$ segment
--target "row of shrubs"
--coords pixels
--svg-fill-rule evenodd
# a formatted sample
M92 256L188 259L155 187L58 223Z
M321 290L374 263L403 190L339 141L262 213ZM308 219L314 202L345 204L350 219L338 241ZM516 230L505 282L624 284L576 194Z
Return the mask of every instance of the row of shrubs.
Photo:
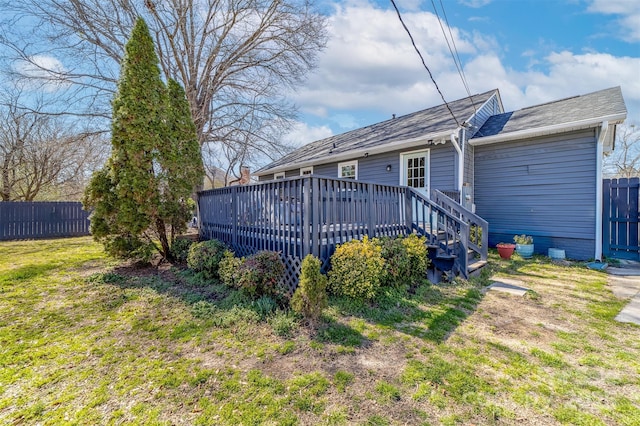
M219 240L210 240L191 244L176 241L174 255L179 260L186 261L190 269L201 275L204 280L217 279L229 287L241 290L253 298L270 297L282 306L289 304L296 311L312 322L316 321L327 303L327 292L359 300L370 300L375 298L383 287L407 287L421 282L425 277L428 261L425 239L414 234L405 237L369 239L366 235L362 240L352 240L337 247L330 260L331 268L327 276L321 273L321 261L310 254L303 260L298 287L292 297L283 281L285 267L278 252L262 251L247 257L237 257Z

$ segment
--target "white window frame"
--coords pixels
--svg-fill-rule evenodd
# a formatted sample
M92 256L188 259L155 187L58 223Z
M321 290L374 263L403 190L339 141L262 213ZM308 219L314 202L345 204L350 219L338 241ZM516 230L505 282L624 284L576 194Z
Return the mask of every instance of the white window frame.
M280 180L285 178L285 172L276 172L278 173L274 173L273 180Z
M421 150L416 150L405 152L400 153L399 157L400 157L399 165L400 169L399 178L399 185L404 186L406 185L407 173L405 166L405 160L406 156L409 156L414 154L425 153L425 184L426 186L424 190L427 198L430 198L430 190L431 186L430 182L431 170L431 162L430 158L431 150L429 149L419 149Z
M313 166L310 166L306 167L300 168L300 176L304 176L309 174L313 174Z
M338 163L338 177L341 178L352 178L350 177L346 177L342 175L342 168L348 166L354 166L354 175L353 179L356 180L358 179L358 160L352 160L344 162Z

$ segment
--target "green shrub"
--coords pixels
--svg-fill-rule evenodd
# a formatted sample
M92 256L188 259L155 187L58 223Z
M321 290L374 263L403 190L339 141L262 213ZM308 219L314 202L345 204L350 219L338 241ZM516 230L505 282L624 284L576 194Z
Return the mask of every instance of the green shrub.
M420 283L425 277L429 264L428 251L426 247L426 238L415 234L411 234L400 239L405 248L407 257L409 258L410 270L411 284Z
M338 246L331 258L332 269L329 273L329 281L330 289L333 293L359 299L371 299L375 297L381 284L381 280L384 270L384 259L382 258L380 246L364 236L362 240L353 240Z
M150 262L155 251L153 244L134 235L118 235L104 238L103 242L105 247L105 251L110 255L116 257L142 263L148 263Z
M189 252L190 247L192 246L194 242L187 238L176 238L171 246L170 250L172 255L176 262L185 263L187 259Z
M236 274L238 287L242 289L253 297L259 297L265 295L271 296L280 301L288 300L288 289L282 281L285 271L285 267L279 253L271 251L259 251L245 259L239 266Z
M428 261L427 250L425 245L426 239L413 234L405 237L401 236L392 239L387 237L375 240L381 246L381 254L385 261L385 265L383 279L383 285L393 287L399 287L407 285L413 285L420 282L425 276L428 265Z
M320 272L321 264L321 260L310 254L304 258L301 268L300 282L291 300L291 306L294 311L304 316L312 325L316 323L320 317L322 311L327 305L327 278Z
M187 262L189 268L199 273L206 279L218 278L218 270L219 262L223 257L226 247L223 243L214 239L192 244L188 251Z
M410 277L410 262L406 252L406 249L400 238L393 238L386 237L373 240L381 247L381 255L385 261L383 275L381 279L383 286L398 287L409 283Z
M227 249L223 254L223 256L219 263L218 270L218 274L222 282L229 287L238 287L238 271L244 260L243 258L236 258L233 252Z

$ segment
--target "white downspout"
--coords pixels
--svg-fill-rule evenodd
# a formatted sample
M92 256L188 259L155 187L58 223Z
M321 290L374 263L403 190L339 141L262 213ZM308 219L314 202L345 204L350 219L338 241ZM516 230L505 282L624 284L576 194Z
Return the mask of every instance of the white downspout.
M603 235L602 231L603 223L603 178L602 174L603 170L604 142L609 129L608 121L602 121L601 128L597 139L596 184L596 207L595 252L594 258L600 262L602 259L602 255Z
M464 166L464 162L463 153L461 148L459 142L457 134L459 134L460 130L459 127L455 133L451 133L451 142L458 154L459 162L458 161L457 180L457 189L462 197L463 178Z

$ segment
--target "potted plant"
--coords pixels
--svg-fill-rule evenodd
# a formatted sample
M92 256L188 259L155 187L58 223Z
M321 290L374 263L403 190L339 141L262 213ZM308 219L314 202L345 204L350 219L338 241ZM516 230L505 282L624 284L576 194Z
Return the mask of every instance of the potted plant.
M501 258L508 259L511 257L516 247L516 245L512 243L507 243L501 242L496 245L496 247Z
M514 241L516 244L516 252L522 257L526 259L532 257L534 250L533 237L523 234L514 236Z

